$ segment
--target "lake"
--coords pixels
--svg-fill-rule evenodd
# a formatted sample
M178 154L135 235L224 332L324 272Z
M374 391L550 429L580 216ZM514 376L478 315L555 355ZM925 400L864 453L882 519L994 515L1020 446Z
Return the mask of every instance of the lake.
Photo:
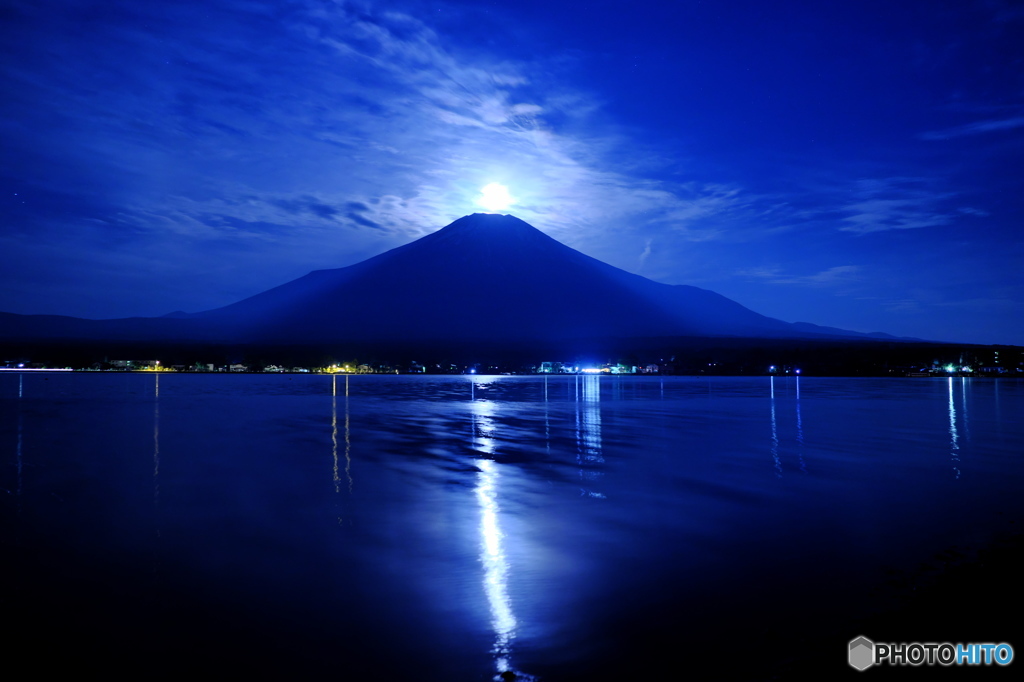
M846 672L846 642L861 634L887 641L1015 641L967 621L955 632L862 633L856 629L899 604L902 593L1018 528L1024 508L1024 381L1000 379L857 379L762 377L246 375L0 372L0 508L8 650L46 645L39 667L124 676L157 672L286 675L299 679L540 680L654 679L658 670L720 669L722 676L766 678L810 652L835 648L835 672Z

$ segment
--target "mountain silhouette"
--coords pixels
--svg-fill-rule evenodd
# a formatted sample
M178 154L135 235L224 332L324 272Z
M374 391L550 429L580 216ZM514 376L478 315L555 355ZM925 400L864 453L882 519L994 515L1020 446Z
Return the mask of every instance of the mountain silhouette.
M803 323L791 324L758 314L714 292L687 285L665 285L619 269L574 250L512 215L474 214L460 218L439 231L349 267L314 271L300 278L225 307L192 314L178 311L162 317L113 320L85 320L55 316L2 315L7 335L82 338L197 340L250 343L315 343L341 341L434 342L451 340L516 342L606 338L697 336L768 337L784 338L865 337L861 334Z
M661 284L603 263L561 243L513 215L477 214L462 217L444 228L418 240L347 268L315 271L303 277L234 304L191 316L263 341L355 339L366 340L536 340L701 335L756 336L799 336L835 333L809 324L801 328L760 315L718 294L692 286Z

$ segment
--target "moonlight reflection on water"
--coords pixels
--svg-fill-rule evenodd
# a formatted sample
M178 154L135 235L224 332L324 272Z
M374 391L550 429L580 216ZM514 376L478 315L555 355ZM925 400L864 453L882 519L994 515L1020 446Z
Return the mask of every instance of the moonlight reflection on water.
M876 606L888 571L916 565L948 546L976 546L1020 516L1024 427L1014 417L1024 413L1022 382L961 379L863 380L780 377L729 378L557 376L531 377L230 376L226 375L69 374L0 376L0 488L6 490L1 531L21 589L6 601L12 621L55 608L66 616L53 626L87 670L117 666L126 647L149 659L173 660L184 669L212 656L229 672L238 666L318 677L323 673L447 680L516 675L518 679L645 678L672 661L681 640L713 651L716 642L738 637L761 649L768 668L779 637L798 636L841 646L859 633L847 627ZM12 642L32 646L35 635L24 629Z

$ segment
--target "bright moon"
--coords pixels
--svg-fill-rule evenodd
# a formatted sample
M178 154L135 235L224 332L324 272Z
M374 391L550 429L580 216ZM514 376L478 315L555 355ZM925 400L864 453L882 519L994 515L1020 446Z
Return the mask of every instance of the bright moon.
M506 209L514 203L515 199L510 195L507 187L498 183L490 183L481 189L482 194L476 201L476 203L489 211L501 211Z

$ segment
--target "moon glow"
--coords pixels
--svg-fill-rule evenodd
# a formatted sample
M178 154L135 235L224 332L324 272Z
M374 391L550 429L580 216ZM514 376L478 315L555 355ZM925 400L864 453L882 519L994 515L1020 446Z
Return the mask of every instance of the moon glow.
M498 212L506 209L515 203L515 199L510 195L507 187L496 182L492 182L481 189L481 195L476 201L477 204L490 212Z

